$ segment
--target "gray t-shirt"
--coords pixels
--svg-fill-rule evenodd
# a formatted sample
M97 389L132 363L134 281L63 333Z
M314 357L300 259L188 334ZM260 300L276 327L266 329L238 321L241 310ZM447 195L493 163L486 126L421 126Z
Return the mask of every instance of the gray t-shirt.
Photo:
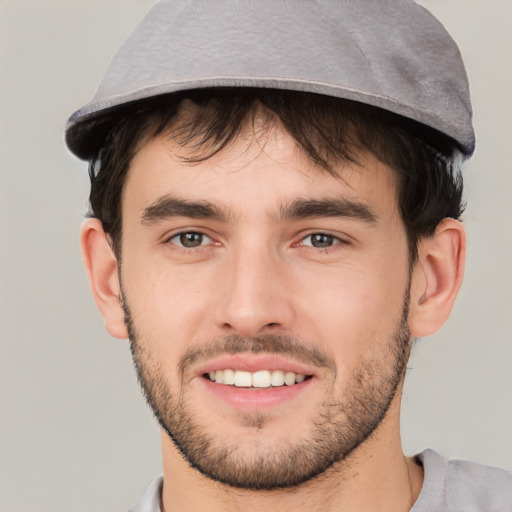
M434 451L429 449L416 456L415 460L424 467L424 482L419 496L410 512L512 512L512 472L471 462L455 460L448 461ZM141 501L128 512L161 512L160 505L160 499L163 481L161 476L152 482Z

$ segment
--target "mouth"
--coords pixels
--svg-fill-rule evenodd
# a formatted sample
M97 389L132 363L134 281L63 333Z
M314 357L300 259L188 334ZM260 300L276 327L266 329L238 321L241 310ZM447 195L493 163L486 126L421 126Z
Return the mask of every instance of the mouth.
M241 411L255 413L262 412L280 406L295 403L298 397L305 397L316 388L315 383L320 382L315 368L308 364L292 359L273 354L236 353L223 355L204 363L196 368L195 375L202 384L204 390L221 403L227 404L229 408Z
M240 388L257 389L264 389L288 386L294 386L312 378L312 375L282 370L260 370L252 372L227 368L214 371L203 374L203 377L214 383Z

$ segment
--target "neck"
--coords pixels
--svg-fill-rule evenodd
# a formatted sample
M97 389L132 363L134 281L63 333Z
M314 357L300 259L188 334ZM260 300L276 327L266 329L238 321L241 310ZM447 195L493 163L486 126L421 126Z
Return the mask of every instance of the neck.
M162 440L164 471L164 485L162 499L163 512L172 512L176 510L195 510L206 509L212 512L225 511L262 512L281 512L285 510L303 511L320 510L327 512L334 511L354 511L405 512L411 509L419 494L423 478L422 469L404 455L401 447L399 431L399 406L393 404L384 420L374 434L345 459L336 464L323 474L297 487L271 491L255 491L231 488L208 479L187 464L166 434L162 432Z

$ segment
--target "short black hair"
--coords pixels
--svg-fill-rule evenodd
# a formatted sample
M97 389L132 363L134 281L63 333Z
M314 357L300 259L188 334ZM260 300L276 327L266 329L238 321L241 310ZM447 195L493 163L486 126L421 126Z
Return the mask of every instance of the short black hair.
M454 140L429 127L382 109L357 102L311 93L266 89L236 89L209 89L159 96L128 106L108 134L101 150L90 162L89 172L91 183L89 215L99 219L110 239L117 258L121 259L122 229L122 193L128 168L142 141L151 139L167 131L181 145L193 149L192 156L183 159L192 163L206 160L223 149L241 130L245 122L263 108L271 120L277 118L312 162L333 174L336 161L357 163L361 152L368 152L397 172L397 201L407 235L411 264L416 260L419 238L433 236L438 224L445 218L460 219L465 207L462 200L463 184L460 169L462 154ZM192 102L196 108L187 110L187 116L179 115L180 108L186 100Z

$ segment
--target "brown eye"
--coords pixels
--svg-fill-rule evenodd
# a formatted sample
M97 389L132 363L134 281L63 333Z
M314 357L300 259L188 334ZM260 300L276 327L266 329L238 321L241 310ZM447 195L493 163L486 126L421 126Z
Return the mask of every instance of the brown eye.
M202 246L206 243L210 243L211 242L210 238L203 234L198 232L185 232L176 235L172 237L169 241L178 246L185 248L196 248Z
M304 238L302 244L308 246L319 248L328 248L339 243L340 242L338 238L331 235L326 234L322 233L316 233L308 236Z

